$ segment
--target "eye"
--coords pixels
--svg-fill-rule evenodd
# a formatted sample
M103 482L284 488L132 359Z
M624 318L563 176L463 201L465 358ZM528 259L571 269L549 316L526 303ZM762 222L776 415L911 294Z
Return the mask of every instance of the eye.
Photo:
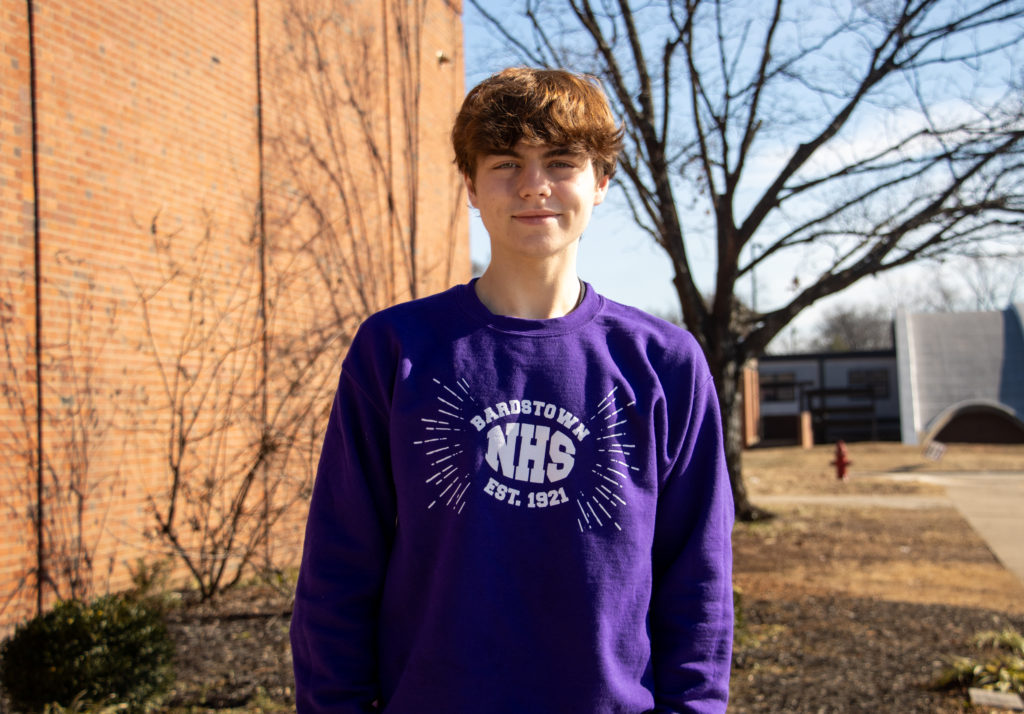
M557 158L553 158L548 164L550 168L559 169L576 169L578 166L578 162L572 157L559 157Z

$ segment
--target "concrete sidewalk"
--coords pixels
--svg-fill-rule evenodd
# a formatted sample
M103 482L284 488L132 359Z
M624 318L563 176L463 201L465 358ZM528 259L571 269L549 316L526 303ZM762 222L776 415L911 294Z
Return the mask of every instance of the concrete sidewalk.
M985 541L1002 564L1024 582L1024 472L1010 474L977 473L973 474L933 475L918 478L944 486L948 497L972 527Z
M937 484L945 489L945 496L905 495L794 495L758 496L756 502L768 505L775 503L826 505L844 505L852 507L882 507L914 509L936 507L955 507L986 543L1002 564L1024 583L1024 471L992 473L988 472L946 474L891 474L893 480L916 481Z

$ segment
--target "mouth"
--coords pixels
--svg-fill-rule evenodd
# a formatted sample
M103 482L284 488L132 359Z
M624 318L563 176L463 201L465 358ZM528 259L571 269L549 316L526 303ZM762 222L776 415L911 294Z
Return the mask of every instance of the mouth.
M550 220L557 219L559 214L555 212L546 210L531 210L513 214L512 218L514 220L526 223L541 223Z

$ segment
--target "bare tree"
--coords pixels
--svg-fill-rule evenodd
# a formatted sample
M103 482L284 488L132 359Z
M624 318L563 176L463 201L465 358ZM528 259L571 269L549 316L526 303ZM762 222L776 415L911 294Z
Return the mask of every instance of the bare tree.
M1004 310L1008 305L1020 302L1024 286L1024 257L1011 252L997 254L971 254L940 261L935 265L930 265L924 280L907 280L896 274L881 282L880 289L884 291L886 302L896 308L914 312L951 312Z
M260 254L254 232L226 242L208 216L202 237L192 241L177 233L161 233L154 217L151 230L161 278L155 285L136 282L136 306L143 325L144 350L152 360L160 387L154 394L148 389L141 400L144 416L132 413L130 428L163 442L165 475L148 495L148 508L156 526L149 533L160 548L187 568L204 600L235 584L255 564L278 521L304 497L305 472L296 478L293 462L304 446L303 433L319 406L306 401L301 390L305 373L320 356L317 351L290 355L295 374L275 384L283 391L269 409L259 409L269 385L262 362L262 338L267 328L259 294Z
M8 417L0 421L4 432L0 436L0 461L4 487L3 514L9 523L22 523L31 527L36 541L40 538L40 510L35 502L40 488L33 483L40 478L36 432L37 408L33 371L32 341L26 330L19 329L17 307L19 303L11 283L7 279L3 296L0 300L0 336L3 342L4 379L0 383L0 389ZM3 600L0 604L0 615L16 602L25 598L35 582L37 604L41 604L43 583L46 577L39 562L42 548L37 548L35 565L26 556L24 572L18 576L7 580Z
M105 538L110 510L124 482L122 466L118 461L104 463L100 469L93 462L99 454L118 454L110 448L117 436L114 405L119 397L119 387L100 374L106 348L114 335L117 318L116 304L112 301L102 304L93 297L97 286L90 278L85 295L64 294L67 317L60 343L49 346L50 369L56 378L44 381L44 420L53 443L46 446L43 460L50 500L45 529L49 563L47 571L55 595L60 598L84 599L105 588L100 576L109 578L115 566L117 547L110 547L103 562L97 562L97 553Z
M843 351L891 349L893 345L893 320L892 311L882 306L858 305L848 305L829 308L824 311L814 339L810 348L825 351Z
M968 263L962 276L968 287L973 299L969 309L985 311L1004 309L1007 305L1020 300L1024 283L1024 262L1011 260L1004 256L980 256Z
M384 0L376 17L330 0L293 0L283 7L284 42L267 50L267 73L276 84L267 132L269 169L276 177L268 201L273 207L272 250L278 257L276 264L294 266L296 252L317 278L311 283L307 273L292 270L292 275L305 275L305 284L314 300L323 303L329 314L330 331L347 336L363 318L405 297L417 297L430 279L447 284L452 277L459 224L461 187L456 173L450 170L452 204L437 211L446 224L431 223L431 238L436 242L438 229L445 230L446 254L431 254L422 242L421 145L424 129L421 90L425 81L423 40L426 0Z
M726 435L726 451L739 518L753 520L766 514L749 501L741 474L740 369L805 308L863 278L942 255L974 249L982 240L1019 246L1022 200L1021 154L1024 131L1019 73L1024 51L1024 1L909 0L814 3L791 0L650 0L634 7L628 0L522 0L522 18L529 31L489 13L482 0L469 0L526 62L586 70L602 78L626 131L622 187L636 221L668 254L685 323L699 340L716 379ZM788 275L792 289L769 308L742 315L736 299L738 282L756 267L759 275ZM701 287L692 261L702 251L717 258L713 277Z
M0 336L5 377L1 390L7 411L18 417L16 421L5 420L0 452L4 466L19 469L5 478L12 502L5 503L8 519L29 521L37 543L35 564L26 569L25 578L9 595L14 600L35 581L37 604L53 597L64 599L85 599L104 587L101 577L109 577L115 565L117 548L106 536L110 508L124 481L119 463L94 464L98 454L106 453L116 434L114 410L110 407L119 394L119 387L98 376L97 365L101 364L116 323L116 306L112 300L102 304L95 296L97 285L89 279L81 295L61 290L62 307L51 312L65 317L58 338L47 342L41 380L33 381L29 375L35 372L30 340L20 336L12 318L17 301L12 284L7 283L0 304ZM84 274L93 274L84 260L62 251L57 260L81 268ZM41 417L46 440L40 447L36 424ZM0 613L10 602L0 604Z
M293 0L281 6L281 33L265 52L265 75L275 88L266 107L267 285L268 380L272 411L290 401L315 405L288 450L290 477L299 493L309 493L340 361L358 325L375 311L438 286L447 286L455 276L455 252L462 226L461 185L457 172L429 166L430 176L451 182L449 205L435 205L423 188L423 141L430 129L420 95L438 61L423 49L427 0L384 0L373 11L334 0Z
M295 528L292 507L305 501L310 491L340 360L359 323L372 313L452 276L460 212L457 174L451 171L453 205L432 214L430 244L446 243L448 253L429 253L421 242L424 202L419 195L423 128L420 89L423 84L425 0L388 0L375 9L329 0L294 0L276 7L281 28L262 49L261 67L266 83L274 87L261 111L263 145L262 193L250 231L224 252L225 232L206 219L205 234L197 241L150 226L164 278L156 285L137 283L137 304L145 326L147 350L162 377L160 393L150 395L156 433L164 434L167 469L163 487L152 493L149 506L155 522L154 538L191 571L202 597L212 597L253 568L279 570L273 530L280 525ZM177 311L170 339L154 313L160 310ZM289 552L294 538L280 545Z

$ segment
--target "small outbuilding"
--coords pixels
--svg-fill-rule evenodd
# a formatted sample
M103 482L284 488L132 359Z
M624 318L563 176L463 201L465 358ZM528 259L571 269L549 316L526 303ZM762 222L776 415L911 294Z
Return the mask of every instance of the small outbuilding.
M748 443L825 443L840 440L891 440L926 446L929 442L1024 443L1024 302L999 311L944 313L897 313L894 326L893 350L809 353L764 356L757 363L758 381L745 392L752 397L750 412L756 426Z
M898 440L900 431L896 357L894 350L826 352L765 356L758 360L760 433L763 443L826 443L841 440Z
M1015 304L1002 311L948 313L898 313L895 323L895 333L899 391L901 437L902 443L924 445L934 440L942 442L1024 443L1024 304Z

